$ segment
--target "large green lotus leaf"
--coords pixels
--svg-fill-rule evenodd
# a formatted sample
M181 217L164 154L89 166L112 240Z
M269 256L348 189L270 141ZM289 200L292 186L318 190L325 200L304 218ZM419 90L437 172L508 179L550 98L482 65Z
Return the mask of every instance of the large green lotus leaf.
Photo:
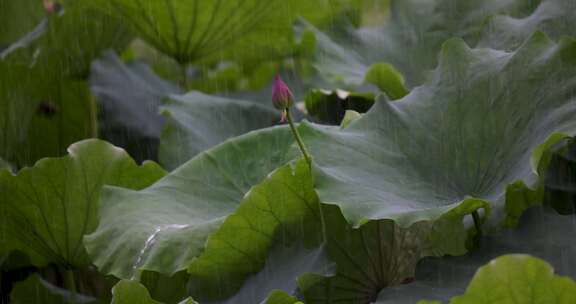
M265 267L256 275L247 280L240 291L224 303L258 303L271 288L279 289L294 295L301 295L306 303L363 303L376 299L379 291L386 287L396 285L414 276L417 261L429 251L431 233L435 230L438 223L420 222L406 228L400 227L390 220L370 221L358 228L351 227L346 220L337 206L323 205L319 212L309 213L303 223L312 224L311 228L302 230L303 232L310 231L322 232L323 246L313 251L303 250L293 251L292 246L288 247L280 245L282 254L278 255L278 245L288 241L283 233L283 239L277 240L275 248L271 250ZM220 250L220 267L204 267L206 278L218 271L223 272L241 268L242 260L251 260L255 246L241 246L222 242ZM337 271L327 276L326 272L333 272L331 267L325 269L323 274L315 269L321 248L326 248L329 259L337 265ZM234 280L221 278L220 280L209 279L210 284L195 285L196 281L191 281L191 286L204 291L208 288L215 288L215 292L227 288ZM291 197L283 206L269 205L262 211L278 212L287 205L303 208L297 197ZM291 186L304 177L300 177L296 170L296 179L285 179L284 187ZM305 275L299 279L299 292L293 293L294 279L295 275ZM251 204L247 200L230 219L245 213L243 209ZM251 193L270 188L272 184L266 182L253 189ZM256 224L252 224L246 235L257 240L253 230ZM307 256L308 263L296 262L303 255ZM286 265L278 267L279 263L269 263L281 259ZM224 225L218 233L237 226L230 227ZM253 300L241 301L249 295ZM282 222L284 217L280 216L276 221ZM228 274L225 278L234 278L234 275ZM237 251L241 254L231 254L230 251ZM278 189L274 193L281 193L283 189ZM328 265L324 261L319 266ZM237 260L229 258L237 256ZM249 244L259 244L253 241ZM272 179L279 176L275 174Z
M325 240L330 257L339 263L337 278L349 284L349 280L370 280L370 290L357 290L360 295L375 298L381 288L413 276L415 264L425 250L427 238L431 227L430 223L420 223L408 229L398 228L391 220L372 221L358 229L350 228L337 206L327 205L320 211L306 162L301 160L293 166L284 166L276 170L263 182L252 188L240 205L208 239L205 249L196 260L191 258L189 291L197 300L219 303L259 303L266 299L268 293L279 289L294 295L297 276L307 272L324 273L331 271L318 241ZM157 269L169 269L174 266L174 261L182 261L189 253L185 250L196 249L197 244L190 245L189 240L202 235L197 232L188 234L187 242L177 243L180 236L172 231L165 230L158 238L152 233L153 238L141 239L144 244L137 247L141 255L128 260L126 267L131 270L133 260L141 263L146 259L150 260L150 265ZM107 234L99 237L104 241L115 243L118 235ZM110 253L110 261L118 264L118 249ZM315 293L328 290L314 280ZM126 246L128 240L127 236L118 242ZM376 271L370 270L375 264L382 266ZM178 220L175 215L165 215L164 217ZM126 218L116 215L116 222ZM116 214L126 213L115 208ZM132 202L136 207L142 202ZM162 260L162 255L171 257ZM150 215L148 220L158 217ZM125 231L120 227L115 231ZM381 255L371 254L380 251ZM223 300L217 299L231 295ZM345 293L339 296L349 296Z
M440 55L440 64L429 81L398 101L389 102L381 98L369 112L345 129L307 124L301 130L313 158L316 188L322 202L340 206L349 221L357 225L368 219L392 219L404 227L418 221L436 219L449 210L462 214L471 213L470 196L491 202L496 212L495 220L500 220L508 184L521 180L530 185L537 177L531 169L530 160L532 150L554 132L574 132L576 125L573 119L576 81L576 41L569 38L555 44L543 34L537 33L516 52L509 53L487 49L470 49L460 38L445 42ZM456 206L467 210L456 211ZM441 239L451 239L445 235Z
M436 230L435 223L421 222L406 229L399 227L389 220L371 221L356 229L350 227L337 206L324 205L320 210L305 161L299 161L294 170L287 166L278 169L265 181L252 189L240 206L209 239L206 251L189 268L192 278L190 285L192 294L198 299L212 299L234 290L248 274L259 272L249 278L235 295L221 303L260 303L271 290L279 289L294 295L295 278L305 273L315 272L300 284L300 290L304 295L307 303L321 303L352 298L358 299L374 299L382 288L395 284L413 276L416 262L428 252L430 232ZM335 276L323 277L332 269L322 256L322 248L326 248L329 258L337 264L338 270ZM318 239L323 240L323 247L312 250L292 245L302 238L313 247L318 248ZM325 268L321 276L318 267ZM367 282L359 287L356 282ZM280 223L283 229L277 232ZM273 240L275 245L269 250Z
M212 303L261 303L267 299L269 293L275 290L282 290L291 294L296 292L298 275L306 272L329 273L332 265L327 259L324 248L318 244L320 239L318 200L313 191L308 166L303 160L293 165L283 166L270 175L265 181L251 189L245 200L241 204L236 212L225 221L220 230L210 237L205 254L192 263L192 278L188 288L195 298ZM146 271L140 278L154 296L155 287L159 281L153 282L157 274ZM240 287L243 278L253 273L235 294L226 299L213 301L216 298L226 297L227 291ZM186 283L182 274L178 273L176 277L167 281L185 288ZM162 296L167 303L175 303L175 299Z
M0 58L10 58L25 64L36 67L51 73L52 77L69 76L86 78L89 73L92 60L100 56L103 51L110 48L119 50L125 47L132 37L130 32L124 27L121 20L107 15L97 10L87 8L81 4L84 0L66 1L61 12L52 14L35 28L34 31L14 43L0 54Z
M303 303L301 302L300 302L294 297L283 291L279 290L273 290L275 291L271 292L267 300L266 299L266 304L294 304Z
M306 303L368 303L375 300L381 289L399 284L406 279L414 276L416 264L426 250L426 243L432 223L424 222L419 222L407 228L400 227L390 220L370 221L358 228L351 227L346 221L337 207L328 205L323 208L323 219L326 229L326 246L330 260L336 263L337 270L335 274L330 276L323 276L316 274L307 274L301 277L299 281L300 290L304 297Z
M320 1L294 0L285 1L277 0L260 0L232 1L215 0L203 1L172 0L154 1L130 0L118 0L104 1L92 1L91 5L99 7L111 14L124 18L138 33L142 38L166 54L183 63L188 63L209 57L217 57L225 53L234 57L266 55L274 55L288 52L293 43L292 30L292 22L300 14L314 21L325 21L333 13L347 7L350 1L342 0L324 0Z
M81 81L69 79L53 79L50 74L45 71L18 64L11 60L9 61L0 61L0 124L2 128L0 135L0 155L6 160L18 167L26 165L31 165L37 160L43 157L63 155L70 144L85 138L93 136L95 132L95 118L91 115L95 112L87 84Z
M160 304L160 302L153 300L145 286L135 281L123 280L116 284L112 290L113 297L111 304L128 304L132 303L147 304Z
M200 261L192 264L191 270L194 278L199 270L203 270L203 284L195 285L199 282L193 279L190 285L205 292L207 288L214 288L214 293L227 289L236 281L240 282L245 273L255 270L269 241L261 242L271 237L262 237L275 229L273 223L284 223L283 227L295 227L298 236L306 238L319 233L324 245L318 249L300 249L291 245L285 248L283 244L293 242L286 232L279 234L282 238L275 241L275 245L269 254L264 268L246 281L239 292L223 303L259 303L270 289L279 289L292 295L304 293L307 303L315 298L308 295L314 292L313 297L332 290L312 279L313 291L300 285L300 292L294 292L295 276L310 272L315 272L314 278L320 278L328 272L332 272L332 267L323 270L321 275L317 268L327 264L321 256L324 247L330 258L338 263L337 279L355 281L359 278L370 280L371 296L375 297L381 288L397 278L403 279L403 275L411 276L417 260L422 253L422 245L429 227L429 223L423 223L409 232L395 231L393 222L365 224L360 230L350 228L337 207L328 205L319 210L316 196L311 189L311 182L305 162L299 161L293 176L288 175L290 171L285 167L276 171L271 178L252 190L250 196L228 220L217 233L211 237L206 254L200 257ZM311 194L296 196L292 194L302 188ZM242 241L233 241L232 235L237 234L241 231ZM382 265L381 271L370 271L375 264ZM206 265L201 262L209 257L213 265ZM223 274L216 280L210 277L219 272ZM313 246L317 246L316 235L312 240ZM261 227L261 233L255 233L255 227ZM394 270L387 267L393 264L399 267ZM377 251L385 252L380 255L371 255ZM299 261L305 257L308 262ZM357 293L367 293L365 289Z
M400 99L408 94L408 91L404 84L405 82L403 75L395 69L392 65L385 63L378 63L371 66L366 73L365 77L365 81L375 85L383 92L392 100Z
M427 76L426 71L434 68L437 63L437 55L443 42L449 38L460 37L473 46L489 47L498 49L513 50L521 44L536 30L540 30L556 38L562 35L574 34L573 0L528 1L524 0L473 0L469 1L449 0L434 0L430 1L412 0L396 0L391 3L390 20L381 27L350 28L339 31L332 35L323 33L308 25L301 26L301 30L308 29L316 34L318 47L315 65L318 71L328 83L351 90L358 89L364 82L371 65L386 62L397 68L405 77L409 88L424 82Z
M508 255L500 257L481 267L473 278L464 295L453 298L449 303L458 304L475 304L500 302L519 303L537 303L541 302L554 303L572 303L576 296L576 283L571 279L555 275L551 265L542 260L525 255Z
M573 13L576 8L576 3L571 0L545 0L541 1L532 1L534 3L540 2L538 6L533 8L528 15L516 15L503 14L490 16L483 26L481 35L478 42L478 46L486 46L499 49L509 50L513 49L522 44L524 40L537 30L542 31L554 39L558 39L563 36L567 35L574 36L576 33L576 22L574 18ZM517 3L529 3L530 1L522 0L518 0Z
M107 17L103 17L101 13L84 10L75 5L67 5L63 13L52 14L41 22L35 29L0 54L0 122L2 126L0 155L17 166L30 165L42 157L61 156L69 145L82 139L97 136L96 118L96 106L90 96L88 86L77 78L86 76L92 59L100 55L102 50L124 44L126 40L125 32Z
M122 20L102 14L95 10L86 9L75 3L69 1L70 4L65 7L63 15L52 20L48 25L47 31L36 44L39 55L35 61L57 61L56 66L53 62L51 66L71 75L84 77L89 74L92 60L100 56L102 52L110 48L120 50L124 48L133 36L126 28Z
M154 163L149 162L139 166L122 150L105 142L97 140L86 140L70 146L68 156L60 158L49 158L41 160L34 167L21 169L16 176L5 170L0 172L0 209L4 218L0 230L2 244L8 248L21 250L32 257L35 265L42 265L46 263L54 263L67 267L82 267L90 264L83 245L83 236L96 228L98 213L98 203L101 187L105 184L115 185L138 189L148 186L166 173Z
M278 127L250 133L226 142L197 156L153 185L140 191L111 187L105 188L101 202L101 220L98 229L92 234L86 237L86 246L94 262L102 272L112 274L121 278L129 278L137 274L137 270L151 270L166 274L171 274L186 268L203 250L207 239L237 207L251 187L259 183L272 171L292 159L294 153L288 153L293 142L291 135L287 127ZM231 234L235 241L240 241L239 230ZM250 268L250 264L243 261L237 266ZM260 246L251 245L256 250Z
M528 210L521 218L518 227L488 236L482 240L480 249L460 257L428 258L421 261L417 267L414 283L384 289L380 294L378 303L415 303L422 299L431 299L447 301L452 297L464 293L467 285L473 277L479 267L488 263L493 259L501 255L518 253L529 254L547 261L553 266L559 274L576 278L576 246L574 242L574 237L576 230L574 223L574 215L566 216L559 215L553 210L547 207L536 207ZM522 280L512 280L512 284L516 281L521 284ZM498 276L492 276L492 279L497 280ZM511 286L501 282L502 286ZM492 294L486 291L485 295Z
M136 281L130 280L122 280L116 284L112 290L113 298L111 304L161 304L166 302L161 302L154 300L145 286L140 283ZM188 297L183 300L179 301L178 304L199 304L191 298Z
M252 62L244 60L240 62L228 60L224 57L215 58L213 65L208 61L186 67L186 69L169 56L155 49L144 41L139 39L132 42L129 52L125 54L148 63L158 75L165 79L183 85L183 74L186 70L186 89L195 90L210 94L224 94L231 92L259 90L267 86L279 71L284 71L284 75L291 75L299 81L301 78L292 71L295 67L294 62L300 67L310 69L307 59L313 52L314 46L313 35L309 34L305 37L300 37L294 42L294 46L284 49L288 53L274 56L267 56L265 52L254 53L257 56L264 57ZM243 51L233 47L234 51ZM303 70L299 68L299 72Z
M42 3L41 1L31 0L16 1L8 0L2 0L0 3L0 26L2 30L0 33L0 52L6 47L19 39L34 28L42 19L45 15Z
M390 19L384 26L360 28L346 27L332 35L324 33L308 24L299 24L299 31L306 29L311 31L316 35L317 50L315 66L319 73L328 83L345 89L354 90L364 83L370 65L385 62L398 69L406 80L409 88L424 82L425 76L423 72L435 66L438 52L443 42L450 37L463 37L473 24L483 21L486 17L509 5L512 1L471 1L435 0L431 1L409 0L399 0L391 2Z
M0 170L1 170L5 169L12 170L12 165L9 163L0 158Z
M357 286L353 282L366 281L367 288L355 289L355 297L360 298L375 298L379 290L389 285L396 284L408 277L413 277L416 261L428 251L430 231L435 231L434 223L421 222L407 229L401 228L389 220L371 221L358 229L351 228L337 206L325 205L320 211L306 162L298 161L293 169L289 164L276 170L263 182L252 189L237 209L208 240L205 251L192 263L188 270L191 276L190 291L194 298L201 300L214 300L229 294L236 294L217 303L258 303L265 299L268 292L277 289L294 294L296 277L307 272L322 273L317 269L326 267L321 248L317 249L321 239L325 242L329 257L338 264L338 272L334 278L328 277L320 284L317 273L304 289L307 302L316 300L327 292L339 288L333 286L352 283L347 292L334 293L333 298L346 299ZM300 240L304 240L305 248L299 245ZM248 278L239 290L240 284ZM376 256L373 252L382 252ZM373 271L376 264L379 268Z
M313 188L309 167L303 159L292 165L286 165L277 169L265 180L252 189L235 212L229 216L219 230L209 237L205 252L187 268L191 276L192 294L199 299L218 299L235 293L240 300L250 297L263 299L272 289L282 289L287 292L293 292L297 275L309 271L316 271L325 264L323 251L316 249L324 238L326 229L322 228L322 214L316 193ZM242 281L252 275L237 294ZM266 277L271 278L270 282L264 283ZM294 265L286 268L284 264Z
M169 304L177 303L188 296L188 292L187 283L189 279L189 275L185 271L181 271L170 276L161 274L153 271L142 271L139 278L139 282L147 288L152 298L158 301Z
M191 92L184 95L171 95L169 99L161 108L166 118L166 124L162 133L159 153L161 163L168 169L174 169L199 153L212 147L230 138L238 136L250 131L271 126L280 121L280 112L271 107L267 107L255 102L219 97L196 92Z
M158 143L161 138L160 157L163 165L170 169L174 169L199 153L228 139L250 131L274 125L280 121L280 112L273 109L268 88L262 92L245 92L240 96L220 97L196 92L180 95L179 89L155 75L146 65L137 61L124 63L112 52L108 52L92 65L91 88L102 105L101 118L103 122L100 129L102 137L120 146L124 147L137 159L158 157ZM166 117L160 116L159 111L163 111Z
M279 241L270 251L266 260L265 266L256 274L248 278L240 290L230 298L222 301L210 302L211 303L231 304L238 303L262 303L274 300L270 298L274 292L282 291L293 296L297 294L298 277L303 274L309 272L329 274L333 267L326 254L324 247L319 247L310 249L297 242L287 247Z
M100 116L99 133L100 137L127 150L133 158L139 161L147 159L158 159L158 149L161 131L164 125L164 119L158 111L163 99L170 94L179 93L179 89L174 85L162 79L153 72L150 67L140 61L123 62L114 51L106 51L100 59L93 61L90 76L90 86L100 105Z
M10 295L10 303L19 304L93 304L100 303L97 299L69 291L58 287L44 280L38 274L32 274L29 278L22 282L16 283Z

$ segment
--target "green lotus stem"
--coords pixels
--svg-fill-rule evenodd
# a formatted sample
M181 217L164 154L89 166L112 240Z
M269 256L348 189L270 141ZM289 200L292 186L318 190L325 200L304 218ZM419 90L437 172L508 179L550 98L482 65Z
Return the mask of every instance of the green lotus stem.
M70 291L74 294L78 293L77 292L76 284L75 279L75 275L73 270L66 269L63 272L64 287Z
M288 107L285 111L286 115L286 118L288 122L295 139L305 159L309 166L310 168L311 166L311 158L298 131L295 127L294 124L292 116L289 108Z
M295 128L293 119L291 114L290 109L294 104L294 96L290 89L285 82L281 79L280 75L276 75L274 81L272 93L272 102L275 108L282 111L282 123L285 119L288 121L290 128L297 143L308 165L311 169L311 158L297 129Z
M472 212L472 216L473 218L476 231L477 234L476 235L477 245L479 245L482 237L481 222L479 214L477 210L476 210Z

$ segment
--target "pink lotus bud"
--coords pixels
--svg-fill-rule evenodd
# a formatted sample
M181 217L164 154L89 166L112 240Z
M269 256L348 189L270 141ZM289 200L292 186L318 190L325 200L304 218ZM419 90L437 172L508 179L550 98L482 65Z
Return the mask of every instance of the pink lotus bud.
M283 81L278 74L275 78L274 83L272 97L273 104L276 109L284 111L292 106L294 102L294 97L291 91L284 81Z
M54 13L56 9L56 5L55 5L54 1L50 0L43 0L43 3L45 11L50 14Z

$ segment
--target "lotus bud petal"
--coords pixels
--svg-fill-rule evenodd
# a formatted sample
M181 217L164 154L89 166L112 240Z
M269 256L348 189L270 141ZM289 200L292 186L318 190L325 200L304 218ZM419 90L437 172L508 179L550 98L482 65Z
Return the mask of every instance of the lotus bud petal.
M278 74L275 78L274 83L272 97L273 104L276 109L281 110L285 110L289 108L293 105L294 101L294 97L291 91L284 81L283 81Z
M50 0L43 0L43 5L46 12L50 14L54 13L56 9L56 5L55 5L54 1Z

